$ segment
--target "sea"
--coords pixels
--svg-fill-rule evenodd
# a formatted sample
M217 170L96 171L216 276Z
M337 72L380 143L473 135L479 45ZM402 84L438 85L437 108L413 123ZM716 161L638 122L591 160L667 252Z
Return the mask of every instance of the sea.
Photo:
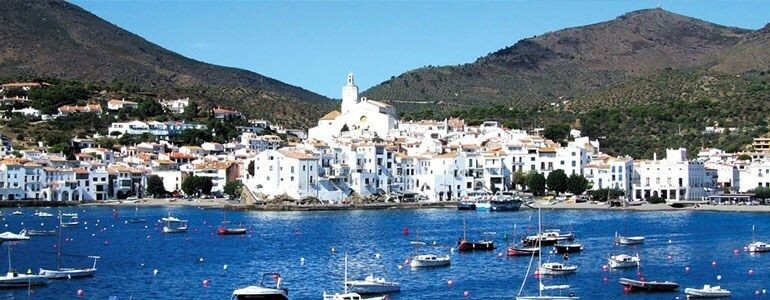
M87 256L99 256L96 275L90 278L52 281L44 287L0 290L0 299L230 299L234 289L257 283L263 272L278 272L292 299L321 299L323 292L342 292L346 254L349 279L363 278L370 274L399 282L402 292L389 295L390 299L512 299L517 295L538 294L538 278L534 277L535 265L527 272L531 257L506 257L505 245L537 231L537 210L523 210L515 212L481 212L444 209L337 211L319 212L237 212L188 207L120 207L65 207L62 213L79 213L80 226L62 229L62 267L88 267L92 262ZM557 228L565 232L574 232L585 251L569 255L567 263L580 267L575 275L541 277L544 285L571 285L563 294L571 293L584 299L684 299L684 288L718 284L733 292L733 299L770 299L770 254L750 254L743 249L752 239L770 241L770 215L764 213L732 212L573 210L541 209L543 228ZM7 266L9 246L12 267L22 272L56 267L58 236L36 236L27 241L2 244L1 266ZM37 210L58 214L60 208L20 208L24 215L11 215L12 209L4 209L0 231L18 232L22 229L54 229L57 218L43 218L32 215ZM682 285L678 293L626 293L617 280L624 278L673 281ZM452 259L451 267L413 270L404 264L415 253L450 254ZM492 238L498 247L495 251L468 253L453 252L456 240L464 234L471 240ZM642 267L623 270L606 270L607 258L613 253L640 254ZM188 233L163 234L160 219L169 214L189 221ZM241 236L217 236L216 229L223 220L248 227L248 234ZM641 235L647 237L643 245L629 247L612 244L615 233L623 235ZM564 257L545 250L541 260L564 262ZM147 219L146 223L127 223L135 215ZM418 239L426 245L411 243Z

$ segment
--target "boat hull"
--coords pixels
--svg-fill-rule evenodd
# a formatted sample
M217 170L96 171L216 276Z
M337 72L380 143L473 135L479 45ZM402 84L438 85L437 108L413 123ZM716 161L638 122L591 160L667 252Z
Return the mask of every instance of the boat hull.
M534 254L537 254L540 250L539 248L535 247L525 248L521 248L509 247L506 251L507 255L510 256L530 256Z
M701 289L693 288L686 288L685 293L689 299L714 299L727 298L731 297L731 292L726 290Z
M216 231L218 235L241 235L246 234L247 230L246 228L220 228Z
M495 249L493 242L490 241L474 242L461 241L458 245L458 251L463 252L486 251L491 251Z
M674 292L679 289L679 284L672 282L643 281L630 279L626 278L620 278L619 283L625 287L627 292Z
M13 277L5 276L0 277L0 288L25 288L31 286L39 286L47 284L47 278L41 276L35 275L28 275L18 274L17 277Z
M350 283L350 281L347 285L350 292L357 293L362 295L371 294L382 294L398 292L400 291L400 286L396 284L381 284L361 282L359 283Z
M410 267L414 268L433 267L441 267L448 266L452 263L448 256L444 257L418 257L413 258L410 263Z
M475 203L465 202L461 202L457 204L457 209L461 211L474 211L477 209Z
M84 269L73 269L65 268L67 269L52 270L40 269L39 275L51 279L63 279L80 278L93 276L97 270L92 268Z
M523 203L522 201L491 201L489 210L492 211L496 212L513 211L518 211Z
M576 273L577 268L572 268L558 269L543 268L539 268L539 273L543 275L563 275L572 274Z
M183 233L187 232L187 228L176 228L164 226L163 228L163 232L166 233Z
M578 244L560 245L556 244L558 245L554 245L554 251L561 254L568 253L572 253L581 252L582 250L582 244Z
M574 296L548 296L544 295L542 296L518 296L514 299L519 300L576 300L581 298Z

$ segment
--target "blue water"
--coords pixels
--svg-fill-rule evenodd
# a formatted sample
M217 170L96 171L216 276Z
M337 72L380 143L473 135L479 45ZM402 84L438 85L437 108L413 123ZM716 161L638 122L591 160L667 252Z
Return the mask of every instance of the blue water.
M64 208L65 212L79 212L81 227L64 229L65 237L71 239L62 246L65 253L101 256L96 277L86 279L53 281L47 286L33 289L31 296L25 289L0 291L0 299L75 299L77 290L83 289L86 299L107 299L110 295L122 299L228 299L233 289L257 282L260 272L279 271L292 299L320 299L323 291L341 290L344 251L349 252L349 272L352 277L363 277L369 273L394 279L402 284L402 293L390 295L395 299L513 299L520 287L529 261L527 257L509 258L502 256L505 233L510 233L515 223L519 235L536 230L536 212L524 211L505 213L460 212L448 209L323 212L227 212L227 219L251 228L248 236L215 236L216 225L226 216L223 211L194 208L142 208L139 215L148 219L148 223L124 224L133 214L133 209L122 208L114 219L111 208ZM757 224L757 239L770 240L768 214L716 212L636 212L543 210L544 227L556 227L575 232L585 248L584 252L571 255L569 262L579 265L578 274L561 277L543 277L546 284L571 284L572 292L584 299L650 298L671 299L684 293L625 295L617 281L620 277L636 278L641 275L650 280L674 280L684 287L718 283L716 277L721 274L721 285L733 291L734 298L762 298L753 293L770 288L770 255L751 255L741 250L751 239L751 224ZM416 249L409 243L418 231L421 240L438 245L422 249L445 254L462 233L463 219L467 220L469 237L482 237L482 233L493 231L500 249L494 252L462 254L454 253L451 267L420 270L399 267ZM55 236L34 238L13 245L13 266L19 270L56 267ZM19 231L22 226L52 228L57 220L31 216L35 209L23 209L25 216L13 216L7 208L0 230ZM642 255L642 268L609 272L601 270L609 253L622 253ZM170 210L178 217L190 220L190 231L185 234L163 234L158 220ZM632 248L612 245L614 231L646 236L646 244ZM64 257L64 266L85 266L91 263L86 257ZM530 274L525 291L535 294L538 284ZM5 243L0 266L8 265ZM412 234L405 236L401 231L408 226ZM542 259L562 260L559 255Z

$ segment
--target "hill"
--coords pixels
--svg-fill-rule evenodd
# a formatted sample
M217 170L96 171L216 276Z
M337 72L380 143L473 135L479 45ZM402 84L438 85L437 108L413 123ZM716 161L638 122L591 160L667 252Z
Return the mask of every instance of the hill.
M144 89L166 96L185 96L189 93L203 94L211 106L225 105L238 109L251 116L268 118L294 126L302 126L317 118L335 104L330 99L301 88L246 70L209 64L188 58L168 50L114 25L73 4L58 0L27 1L23 0L8 0L3 2L0 11L0 36L4 42L0 46L0 78L45 77L101 83L119 82L139 85Z
M410 107L417 101L434 103L444 108L483 104L502 104L531 107L563 99L570 99L587 95L597 90L669 69L713 68L722 72L739 73L758 68L766 69L770 63L766 58L770 52L763 30L754 31L723 26L676 14L660 9L647 9L628 13L610 21L552 32L522 40L513 45L480 58L472 63L455 66L429 67L413 70L394 77L364 92L368 98L391 100L395 106Z

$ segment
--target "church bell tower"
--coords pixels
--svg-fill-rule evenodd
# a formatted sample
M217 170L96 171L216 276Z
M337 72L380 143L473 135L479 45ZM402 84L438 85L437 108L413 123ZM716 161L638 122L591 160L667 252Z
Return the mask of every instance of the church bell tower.
M341 113L344 114L349 112L355 105L358 101L358 87L354 83L354 77L352 73L349 73L347 77L347 84L342 87L342 96Z

